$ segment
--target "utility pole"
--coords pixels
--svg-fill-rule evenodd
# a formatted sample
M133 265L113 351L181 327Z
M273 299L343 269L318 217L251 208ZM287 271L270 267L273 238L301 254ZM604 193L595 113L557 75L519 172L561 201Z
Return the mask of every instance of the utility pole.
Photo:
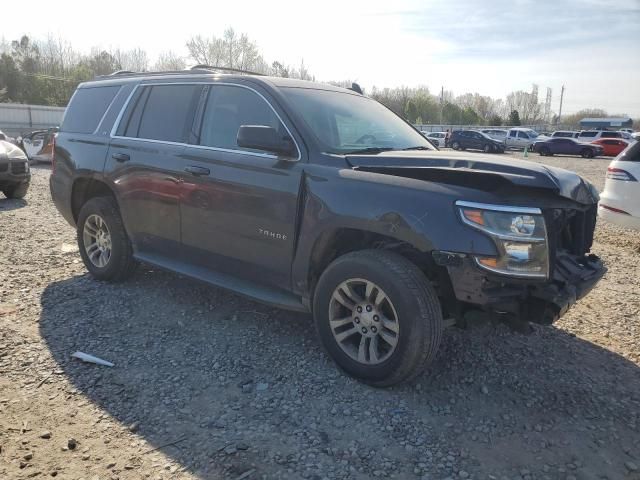
M440 104L440 125L442 125L443 121L443 109L444 101L443 96L444 88L442 85L441 89Z
M555 123L559 124L560 122L562 111L563 100L563 96L565 88L564 84L561 89L560 103L558 116L557 118L557 122Z

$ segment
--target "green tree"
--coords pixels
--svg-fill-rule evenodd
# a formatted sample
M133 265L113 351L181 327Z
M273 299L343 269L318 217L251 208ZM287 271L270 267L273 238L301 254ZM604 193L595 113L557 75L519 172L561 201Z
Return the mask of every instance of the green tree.
M521 123L519 113L517 110L512 110L509 115L508 120L508 124L512 126L517 126L521 125Z
M416 123L417 118L419 115L418 116L418 111L415 103L413 99L409 99L406 103L404 111L404 117L411 123Z
M491 115L488 120L489 125L494 126L498 126L502 125L502 119L499 115L495 114L493 115Z

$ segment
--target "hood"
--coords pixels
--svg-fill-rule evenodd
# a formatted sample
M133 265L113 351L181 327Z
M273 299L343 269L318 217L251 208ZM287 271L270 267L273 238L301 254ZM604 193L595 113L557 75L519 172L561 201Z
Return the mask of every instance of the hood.
M27 160L25 153L17 146L9 142L0 140L0 160Z
M403 176L422 180L463 185L473 188L475 182L479 185L489 183L499 184L510 183L515 186L550 190L561 196L583 204L592 204L597 202L599 198L596 188L574 172L527 161L493 155L474 154L473 156L463 152L424 151L390 151L372 155L349 155L345 158L354 169L384 174Z

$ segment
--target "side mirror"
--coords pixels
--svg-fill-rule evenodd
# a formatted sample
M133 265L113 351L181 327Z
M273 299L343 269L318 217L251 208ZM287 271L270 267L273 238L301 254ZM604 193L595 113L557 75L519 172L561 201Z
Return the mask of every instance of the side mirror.
M241 147L266 151L291 159L295 158L295 147L292 139L287 136L283 138L273 127L260 125L241 125L238 131L237 138L237 145Z

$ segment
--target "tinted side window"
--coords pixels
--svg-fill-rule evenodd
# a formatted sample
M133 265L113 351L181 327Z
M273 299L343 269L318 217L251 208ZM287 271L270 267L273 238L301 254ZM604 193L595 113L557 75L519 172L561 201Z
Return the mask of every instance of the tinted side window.
M143 139L149 139L176 142L185 142L192 125L194 112L202 86L198 85L161 85L151 87L145 102L136 135L130 135ZM133 127L130 123L129 128Z
M211 87L205 108L200 135L200 144L206 146L238 150L251 150L237 146L237 135L241 125L259 125L273 127L283 135L288 135L284 127L275 113L264 99L251 90L241 87L221 85ZM357 136L358 125L343 125L342 134L350 134L353 129Z
M95 131L100 121L121 86L109 86L107 87L101 87L81 88L76 91L69 106L68 105L60 131L75 133L91 133Z
M594 137L599 133L597 132L583 132L578 136L583 137Z

